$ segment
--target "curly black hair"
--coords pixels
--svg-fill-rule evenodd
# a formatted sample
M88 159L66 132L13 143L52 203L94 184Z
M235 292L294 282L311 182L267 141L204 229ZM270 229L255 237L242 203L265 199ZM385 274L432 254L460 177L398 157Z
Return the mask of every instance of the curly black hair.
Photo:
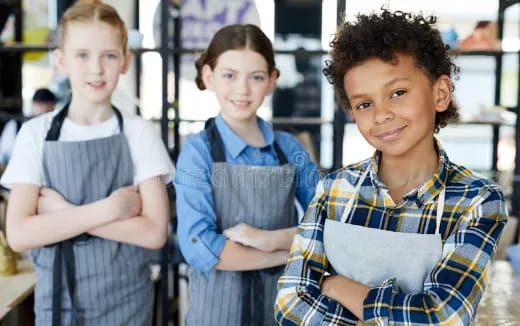
M349 69L371 58L379 58L386 62L391 62L395 60L397 54L409 55L413 57L417 66L424 70L428 77L433 81L437 79L443 74L455 80L460 70L454 63L449 53L449 47L443 43L439 31L431 25L436 24L436 16L425 17L420 14L413 14L400 11L392 12L384 9L380 14L358 15L356 22L346 22L341 26L330 44L332 48L331 59L326 61L326 67L322 70L329 82L334 85L338 101L346 110L351 108L344 86L344 76ZM448 122L457 120L459 115L457 106L452 99L447 110L436 114L435 123L435 132L446 126Z

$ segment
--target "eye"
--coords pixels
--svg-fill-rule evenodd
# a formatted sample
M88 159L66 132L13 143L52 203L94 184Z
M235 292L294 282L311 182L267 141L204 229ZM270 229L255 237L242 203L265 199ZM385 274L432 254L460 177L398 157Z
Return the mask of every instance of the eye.
M362 111L363 110L367 109L372 105L368 102L362 102L355 106L355 109L358 110Z
M233 73L227 72L229 73L223 73L222 77L226 79L233 79L235 78L235 74Z
M88 54L85 52L79 52L75 55L79 58L84 59L88 57Z
M392 93L391 98L398 97L399 97L405 94L407 92L404 90L396 90L396 91Z
M258 81L264 81L265 79L265 77L263 75L259 74L255 75L253 75L252 78L253 80Z
M117 55L112 53L109 53L105 55L105 57L111 60L117 59L118 57Z

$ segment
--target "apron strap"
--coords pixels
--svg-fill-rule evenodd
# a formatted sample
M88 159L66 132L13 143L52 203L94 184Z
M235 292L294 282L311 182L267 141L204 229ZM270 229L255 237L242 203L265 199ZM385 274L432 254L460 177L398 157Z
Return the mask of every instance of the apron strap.
M359 192L363 182L368 174L370 169L368 167L361 177L356 185L353 195L350 197L348 202L343 212L341 220L342 223L345 223L348 217L353 205L355 198ZM445 186L439 194L438 203L436 213L436 227L435 234L440 234L440 226L442 221L442 217L444 209L445 199Z
M444 209L445 199L445 188L444 186L439 195L439 197L437 206L436 219L436 229L435 234L439 234L440 232L440 226L442 221L442 217Z
M216 126L215 118L209 118L205 123L205 127L204 127L208 134L209 141L211 146L211 155L214 162L226 162L223 142L219 132ZM280 165L288 164L287 158L276 141L274 141L273 145L279 161Z
M69 101L59 113L55 115L51 123L51 126L46 136L45 141L57 141L59 138L61 132L61 128L66 117L68 113L69 106L71 105ZM122 116L119 110L115 106L111 106L115 114L118 121L120 132L124 131L123 121Z
M62 281L62 250L61 244L57 244L55 248L54 260L53 265L52 303L52 326L61 326L61 315Z
M280 166L281 165L288 164L288 161L285 155L281 149L279 145L275 140L273 143L273 145L275 150L277 154Z
M353 205L354 201L359 193L359 192L364 181L370 170L370 166L369 166L360 178L356 185L356 186L353 193L349 199L345 208L342 215L341 220L342 223L345 223L348 217Z
M77 322L77 313L75 307L75 280L74 282L75 274L75 258L73 248L73 240L68 240L58 243L55 247L55 252L53 266L53 276L52 315L52 326L61 326L62 322L61 318L63 285L63 265L64 263L67 291L71 304L71 321L74 326Z
M205 125L205 129L207 130L209 140L211 147L211 155L214 162L226 162L223 142L221 137L217 129L215 122L215 118L211 118L206 121Z
M260 275L260 271L245 271L241 273L242 279L242 302L241 325L254 325L258 323L261 323L264 318L263 313L265 297L264 292L264 283Z

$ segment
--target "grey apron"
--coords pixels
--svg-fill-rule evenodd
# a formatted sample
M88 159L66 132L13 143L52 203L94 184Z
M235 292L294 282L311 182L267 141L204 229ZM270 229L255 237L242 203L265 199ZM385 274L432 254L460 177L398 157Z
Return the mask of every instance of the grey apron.
M148 325L150 321L153 296L147 259L148 255L147 250L139 247L83 234L74 238L52 245L31 250L31 257L36 267L35 311L36 317L36 325ZM46 138L43 155L44 185L58 192L68 201L76 205L84 205L107 197L115 190L133 184L133 165L128 144L123 132L123 122L120 112L114 108L119 123L120 133L113 136L85 141L58 142L62 124L67 114L68 105L54 117Z
M259 166L226 164L225 160L224 145L213 120L209 119L206 128L211 146L211 152L213 161L211 182L215 205L217 233L221 233L226 229L241 223L246 223L262 229L272 230L297 226L297 219L294 204L296 180L296 168L289 164L285 156L275 141L274 145L281 166ZM284 269L284 265L266 269L243 272L234 272L213 270L205 274L191 267L189 274L189 308L186 321L187 326L241 326L274 325L274 311L273 306L277 291L276 284Z
M359 195L362 184L371 169L367 168L357 184L354 192L346 206L340 221L326 219L324 227L324 247L327 258L332 266L338 274L370 286L378 286L386 280L395 277L397 284L404 292L415 294L423 292L424 286L429 274L442 257L442 238L440 232L440 227L444 209L445 193L445 187L440 193L436 213L436 229L435 234L422 234L390 231L346 223L350 215L356 213L352 209L355 200Z

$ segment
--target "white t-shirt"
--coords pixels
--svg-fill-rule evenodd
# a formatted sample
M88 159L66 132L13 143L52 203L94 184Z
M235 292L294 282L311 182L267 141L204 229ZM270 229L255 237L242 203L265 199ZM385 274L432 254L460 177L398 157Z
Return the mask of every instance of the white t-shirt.
M43 150L45 139L53 118L60 110L55 110L32 119L23 124L16 138L12 155L8 165L1 178L0 182L4 187L9 188L16 183L28 183L40 186L44 185L43 166ZM171 182L174 171L173 166L162 140L151 122L145 120L138 116L122 112L124 128L124 133L127 139L134 166L134 184L136 185L149 178L159 176L164 184ZM120 132L116 114L100 124L87 126L77 124L68 119L64 121L60 134L59 141L74 141L89 140L111 136Z

